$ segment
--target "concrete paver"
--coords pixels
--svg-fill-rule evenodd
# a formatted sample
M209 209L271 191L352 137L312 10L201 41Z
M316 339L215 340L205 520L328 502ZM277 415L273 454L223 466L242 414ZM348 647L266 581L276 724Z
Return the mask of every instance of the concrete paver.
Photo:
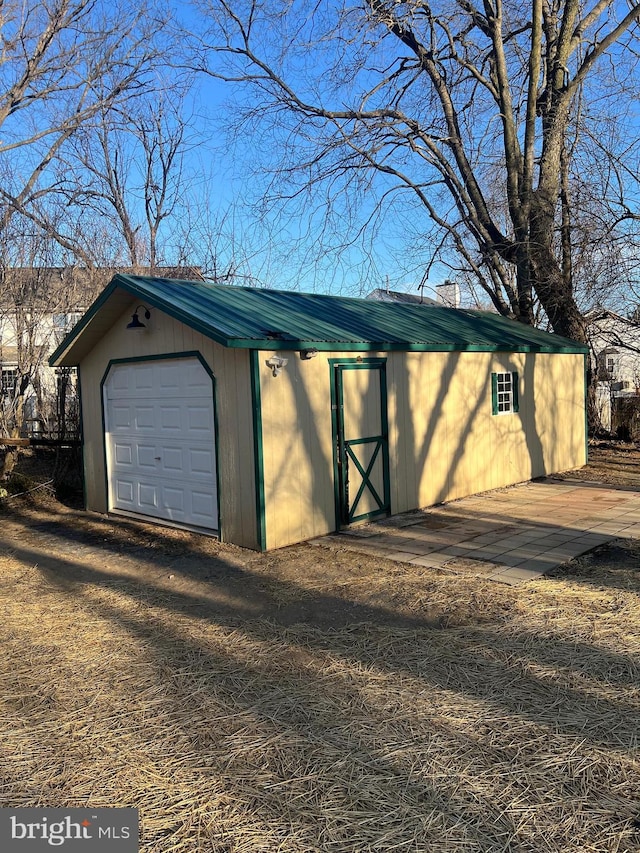
M477 567L477 573L495 581L514 585L542 576L544 572L616 538L640 538L640 492L592 483L581 483L549 479L505 488L386 520L378 521L314 540L309 544L345 548L425 567L445 569L456 573L456 564L464 560L464 574L470 574L469 565Z

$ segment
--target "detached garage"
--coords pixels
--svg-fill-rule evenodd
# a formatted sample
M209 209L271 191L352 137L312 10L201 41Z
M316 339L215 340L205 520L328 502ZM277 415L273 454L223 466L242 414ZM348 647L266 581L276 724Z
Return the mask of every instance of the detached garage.
M355 523L434 504L582 465L586 462L585 387L586 347L488 313L425 305L407 305L165 279L117 275L52 356L52 366L78 366L81 395L86 504L90 510L143 518L220 536L222 540L258 550L272 549L322 535Z

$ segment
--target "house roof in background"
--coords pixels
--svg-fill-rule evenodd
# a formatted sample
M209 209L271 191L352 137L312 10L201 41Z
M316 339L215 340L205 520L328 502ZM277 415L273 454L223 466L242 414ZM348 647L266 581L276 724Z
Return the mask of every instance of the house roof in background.
M221 285L214 283L134 276L118 274L52 355L50 361L54 365L76 365L124 311L134 298L173 317L226 347L268 350L299 350L313 348L326 351L346 352L379 351L516 351L585 353L588 348L570 340L512 321L493 313L418 304L400 304L336 296Z
M597 306L585 313L585 319L590 323L596 323L600 321L610 319L623 324L636 328L640 328L640 322L637 320L630 317L625 317L611 310L601 306Z
M404 292L383 289L381 288L374 290L367 294L366 299L403 304L417 304L437 306L444 304L430 297Z
M50 309L54 312L65 310L85 310L118 272L128 274L149 275L150 267L93 267L71 266L57 267L0 267L0 308L10 312L16 305L43 310ZM200 267L188 266L154 267L155 275L176 279L202 280Z

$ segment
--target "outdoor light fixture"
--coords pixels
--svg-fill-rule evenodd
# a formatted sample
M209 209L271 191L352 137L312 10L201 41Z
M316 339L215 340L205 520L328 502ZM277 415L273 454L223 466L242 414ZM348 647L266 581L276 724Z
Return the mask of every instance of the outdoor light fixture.
M307 349L301 350L300 355L301 360L308 360L313 358L318 355L318 350L314 348Z
M146 320L150 320L150 311L143 305L139 305L135 310L132 316L132 321L125 327L128 329L142 329L146 328L146 324L141 321L138 316L138 312L142 309L144 309L144 316Z
M288 359L278 356L273 356L266 360L266 364L272 371L272 375L276 378L288 363Z

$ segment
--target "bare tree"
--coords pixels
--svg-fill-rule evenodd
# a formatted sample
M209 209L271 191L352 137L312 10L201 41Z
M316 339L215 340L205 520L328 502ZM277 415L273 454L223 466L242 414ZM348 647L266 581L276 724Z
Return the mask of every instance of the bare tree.
M192 82L189 76L175 74L171 85L158 83L152 98L142 97L129 104L102 113L75 135L61 161L65 176L56 195L62 202L62 215L76 217L77 225L70 227L84 243L80 256L90 255L97 266L124 267L153 272L160 268L184 269L198 267L206 276L225 281L249 278L234 231L236 224L230 214L221 210L215 180L199 157L193 156L202 143L202 130L188 109Z
M162 241L162 229L167 220L179 215L181 206L188 206L190 179L185 170L185 156L190 146L189 117L184 108L185 86L166 86L158 84L152 100L144 97L120 106L103 110L77 134L69 146L64 161L68 176L64 191L69 203L79 211L83 220L107 222L125 246L121 257L113 256L120 264L153 269L167 263L168 256L175 253L173 247L164 253ZM88 253L102 248L105 242L99 241L85 247Z
M501 0L406 0L367 0L358 6L345 2L325 7L306 0L287 0L266 5L258 1L201 0L198 6L210 26L199 41L198 67L208 74L249 87L250 97L242 111L243 131L259 129L281 145L283 155L271 179L281 187L286 179L290 199L321 185L332 202L340 195L348 200L377 186L382 204L404 192L401 204L421 209L433 256L459 256L460 267L472 273L498 312L534 324L537 298L555 332L584 341L584 323L576 298L577 209L576 186L588 184L590 176L579 172L585 139L606 141L594 126L612 97L618 99L609 116L613 120L629 101L629 87L634 81L639 4L617 0L533 0L530 5ZM621 191L632 178L634 151L615 151L609 163L627 164ZM623 199L608 229L636 214ZM607 192L615 188L614 166L606 178Z
M152 17L144 6L102 3L88 0L5 0L0 11L2 50L0 64L0 196L3 203L0 213L0 227L5 227L12 216L18 213L31 219L35 225L56 238L62 246L77 252L78 248L65 232L56 232L53 221L41 218L47 208L38 203L49 193L57 189L60 177L51 167L74 134L96 115L131 99L144 88L159 50L157 38L165 23L159 8ZM45 180L48 173L54 174L52 184Z

